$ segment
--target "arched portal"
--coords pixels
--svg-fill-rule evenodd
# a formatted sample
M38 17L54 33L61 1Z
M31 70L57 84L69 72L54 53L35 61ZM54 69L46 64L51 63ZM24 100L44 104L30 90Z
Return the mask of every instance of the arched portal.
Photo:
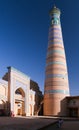
M25 93L22 88L18 88L15 92L15 108L14 106L15 110L14 111L15 115L22 115L20 116L25 115Z

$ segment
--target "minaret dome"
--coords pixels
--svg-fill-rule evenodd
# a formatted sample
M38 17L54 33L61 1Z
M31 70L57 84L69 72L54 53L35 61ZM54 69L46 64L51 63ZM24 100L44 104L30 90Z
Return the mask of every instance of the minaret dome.
M61 13L59 9L55 6L50 10L50 15L56 14L60 15Z

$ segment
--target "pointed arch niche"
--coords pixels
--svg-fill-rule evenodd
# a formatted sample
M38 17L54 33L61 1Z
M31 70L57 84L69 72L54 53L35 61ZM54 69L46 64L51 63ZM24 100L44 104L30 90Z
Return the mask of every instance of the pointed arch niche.
M16 89L15 94L15 115L25 115L25 94L24 90L20 87L21 88Z

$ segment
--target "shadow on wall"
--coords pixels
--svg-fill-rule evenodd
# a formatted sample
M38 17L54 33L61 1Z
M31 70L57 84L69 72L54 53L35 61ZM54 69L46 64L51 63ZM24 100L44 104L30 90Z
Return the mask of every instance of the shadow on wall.
M61 110L60 111L58 114L58 116L65 117L69 116L68 115L67 106L67 99L65 97L62 101L61 99L60 106Z
M43 101L41 101L38 114L39 115L43 116L43 103L44 105Z

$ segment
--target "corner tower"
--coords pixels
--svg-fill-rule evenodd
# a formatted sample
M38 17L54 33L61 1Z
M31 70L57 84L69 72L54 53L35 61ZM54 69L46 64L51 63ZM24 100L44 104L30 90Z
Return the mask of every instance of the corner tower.
M46 61L46 65L45 78L44 95L44 115L61 116L66 116L66 102L65 97L68 96L69 96L69 92L68 77L67 67L65 53L65 49L64 49L62 33L60 21L60 15L61 13L59 9L54 6L51 10L50 13L50 17L51 21L49 29L49 30L48 47Z

